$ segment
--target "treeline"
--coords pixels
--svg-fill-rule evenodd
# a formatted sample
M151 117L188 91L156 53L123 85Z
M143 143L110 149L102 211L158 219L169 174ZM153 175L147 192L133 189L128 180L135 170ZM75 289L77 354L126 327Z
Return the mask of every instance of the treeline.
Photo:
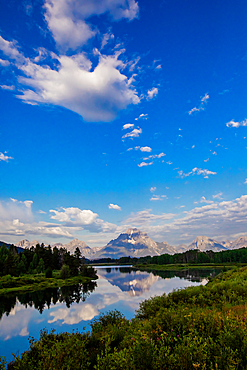
M213 252L212 250L202 252L198 250L191 250L181 253L177 253L173 255L167 254L163 254L159 256L147 256L138 258L134 257L122 257L118 259L107 258L103 258L96 260L91 261L91 263L107 263L126 264L130 264L134 265L139 264L155 264L162 265L169 264L190 263L194 264L217 263L247 263L247 249L246 247L234 250L229 250L217 252Z
M78 246L73 254L72 254L64 248L59 249L56 247L52 249L50 246L46 247L43 243L29 249L25 249L23 252L19 253L17 247L13 245L7 247L4 243L0 248L0 276L10 275L13 276L18 276L26 274L33 274L45 272L46 278L52 278L52 270L60 270L60 278L66 278L80 274L83 276L94 277L96 276L95 270L91 267L86 266L85 261L86 263L85 257L82 256Z

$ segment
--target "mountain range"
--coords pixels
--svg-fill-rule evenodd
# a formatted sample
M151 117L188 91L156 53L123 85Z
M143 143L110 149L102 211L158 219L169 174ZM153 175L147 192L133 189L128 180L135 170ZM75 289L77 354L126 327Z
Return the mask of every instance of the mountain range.
M189 245L182 244L177 247L169 245L167 242L156 242L149 237L146 233L141 231L136 228L129 228L115 239L111 240L105 247L90 248L85 242L75 239L66 244L58 243L51 245L52 249L56 246L58 248L65 248L72 253L73 253L78 246L82 254L82 255L89 259L110 258L118 258L127 256L136 257L141 257L149 255L152 256L168 253L169 254L181 253L187 250L196 249L202 251L211 250L215 252L240 248L247 247L247 237L240 237L235 240L231 241L228 240L219 242L206 236L199 236ZM16 244L17 247L25 248L29 248L39 243L35 240L31 242L25 239Z

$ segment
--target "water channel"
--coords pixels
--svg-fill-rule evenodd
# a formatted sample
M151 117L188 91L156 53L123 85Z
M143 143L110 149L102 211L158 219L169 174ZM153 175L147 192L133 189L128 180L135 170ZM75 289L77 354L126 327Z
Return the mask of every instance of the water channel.
M133 318L140 302L154 296L195 285L206 284L208 276L213 275L221 271L213 270L198 270L149 272L134 270L130 267L116 266L109 267L96 267L98 280L88 284L58 288L51 288L33 293L17 294L11 294L0 298L0 355L5 357L9 363L13 358L12 353L19 355L29 348L29 337L39 338L40 330L45 328L49 331L53 328L58 332L72 332L73 330L86 331L90 330L90 321L105 312L116 309L123 313L127 319Z

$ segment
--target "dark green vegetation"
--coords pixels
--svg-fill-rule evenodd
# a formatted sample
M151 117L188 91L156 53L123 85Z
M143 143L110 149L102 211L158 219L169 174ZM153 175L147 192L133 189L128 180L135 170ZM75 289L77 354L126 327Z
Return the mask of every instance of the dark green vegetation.
M131 321L126 320L118 311L109 312L91 323L91 332L85 333L75 332L71 334L42 331L39 341L30 338L30 350L25 352L20 356L16 356L14 361L8 365L8 370L55 369L90 369L107 370L168 369L177 370L184 369L225 370L236 369L241 370L247 368L247 267L233 269L219 275L205 286L192 287L161 296L152 298L142 302L135 318Z
M214 252L210 250L208 251L202 252L198 250L191 250L181 253L177 253L173 255L167 254L163 254L159 256L147 256L138 258L134 257L122 257L118 259L104 258L97 260L91 261L91 263L106 264L125 264L140 265L144 264L161 265L184 264L225 264L240 263L247 264L247 248L241 248L239 249L222 251L220 252Z
M72 256L65 248L55 248L52 250L50 246L46 247L42 244L38 244L34 247L27 249L20 253L14 245L8 247L3 244L0 248L0 295L5 294L10 291L37 290L43 289L47 287L55 287L82 283L97 278L95 269L85 264L85 258L80 256L82 255L78 247Z

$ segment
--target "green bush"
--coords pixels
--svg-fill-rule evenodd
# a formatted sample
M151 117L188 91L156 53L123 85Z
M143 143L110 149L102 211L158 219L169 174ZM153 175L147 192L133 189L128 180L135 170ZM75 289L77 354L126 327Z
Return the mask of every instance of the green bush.
M45 277L48 278L52 278L53 274L52 269L51 267L48 267L45 272Z
M61 269L60 274L60 278L62 279L66 279L70 277L70 271L69 266L64 264Z

